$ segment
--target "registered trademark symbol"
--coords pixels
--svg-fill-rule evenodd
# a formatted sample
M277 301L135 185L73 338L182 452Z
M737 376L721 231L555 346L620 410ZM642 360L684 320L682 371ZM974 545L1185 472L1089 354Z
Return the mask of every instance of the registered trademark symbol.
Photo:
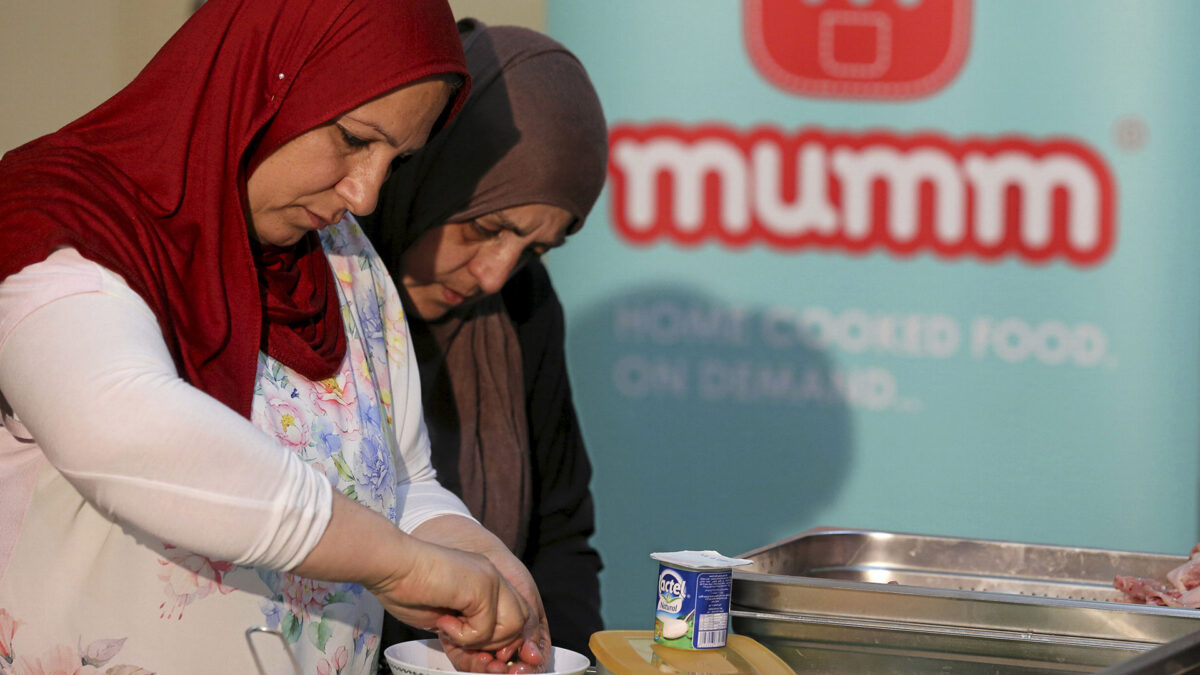
M1148 126L1140 116L1128 115L1117 119L1113 126L1113 135L1116 145L1121 149L1127 152L1138 152L1145 146L1148 140Z

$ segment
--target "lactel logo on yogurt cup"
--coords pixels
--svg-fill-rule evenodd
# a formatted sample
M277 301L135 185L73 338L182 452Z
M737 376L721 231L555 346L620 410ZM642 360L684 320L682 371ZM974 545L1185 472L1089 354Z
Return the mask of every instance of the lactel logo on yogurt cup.
M659 593L658 610L662 612L675 613L679 612L686 594L686 585L683 579L671 569L664 569L659 576Z
M752 561L723 556L715 551L679 551L667 553L652 553L651 557L659 561L658 585L654 629L654 640L657 644L680 649L710 649L725 647L729 620L729 605L732 583L732 567L748 564Z

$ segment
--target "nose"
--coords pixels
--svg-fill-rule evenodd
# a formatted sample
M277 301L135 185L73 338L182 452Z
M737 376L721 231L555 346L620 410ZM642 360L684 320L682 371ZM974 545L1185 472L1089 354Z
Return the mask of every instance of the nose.
M335 185L335 192L345 201L347 208L350 212L360 216L367 215L373 212L377 204L379 193L390 169L390 161L367 161L350 171Z
M499 243L493 246L486 247L477 252L470 264L470 271L479 283L481 291L485 294L493 294L499 292L515 270L521 259L522 249L518 242L513 243L518 245Z

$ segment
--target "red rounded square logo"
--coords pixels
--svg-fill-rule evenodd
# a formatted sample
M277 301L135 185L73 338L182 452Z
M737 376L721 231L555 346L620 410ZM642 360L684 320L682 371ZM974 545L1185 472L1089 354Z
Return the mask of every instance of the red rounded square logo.
M766 79L781 88L800 95L853 98L906 99L927 96L947 85L963 66L970 39L971 0L746 0L744 4L744 37L753 63Z

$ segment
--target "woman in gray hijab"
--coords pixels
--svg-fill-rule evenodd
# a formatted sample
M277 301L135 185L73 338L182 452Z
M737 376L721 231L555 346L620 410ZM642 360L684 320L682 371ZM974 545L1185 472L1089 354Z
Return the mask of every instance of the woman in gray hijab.
M559 43L535 31L511 26L489 27L469 18L458 23L473 83L471 93L460 113L432 143L397 169L384 186L376 212L360 220L402 292L421 367L423 399L439 481L462 497L472 513L528 566L539 587L554 644L587 654L590 634L601 629L599 586L600 557L589 543L594 521L589 485L591 470L572 401L565 361L563 311L539 257L579 230L604 185L607 157L607 130L600 102L581 63Z

